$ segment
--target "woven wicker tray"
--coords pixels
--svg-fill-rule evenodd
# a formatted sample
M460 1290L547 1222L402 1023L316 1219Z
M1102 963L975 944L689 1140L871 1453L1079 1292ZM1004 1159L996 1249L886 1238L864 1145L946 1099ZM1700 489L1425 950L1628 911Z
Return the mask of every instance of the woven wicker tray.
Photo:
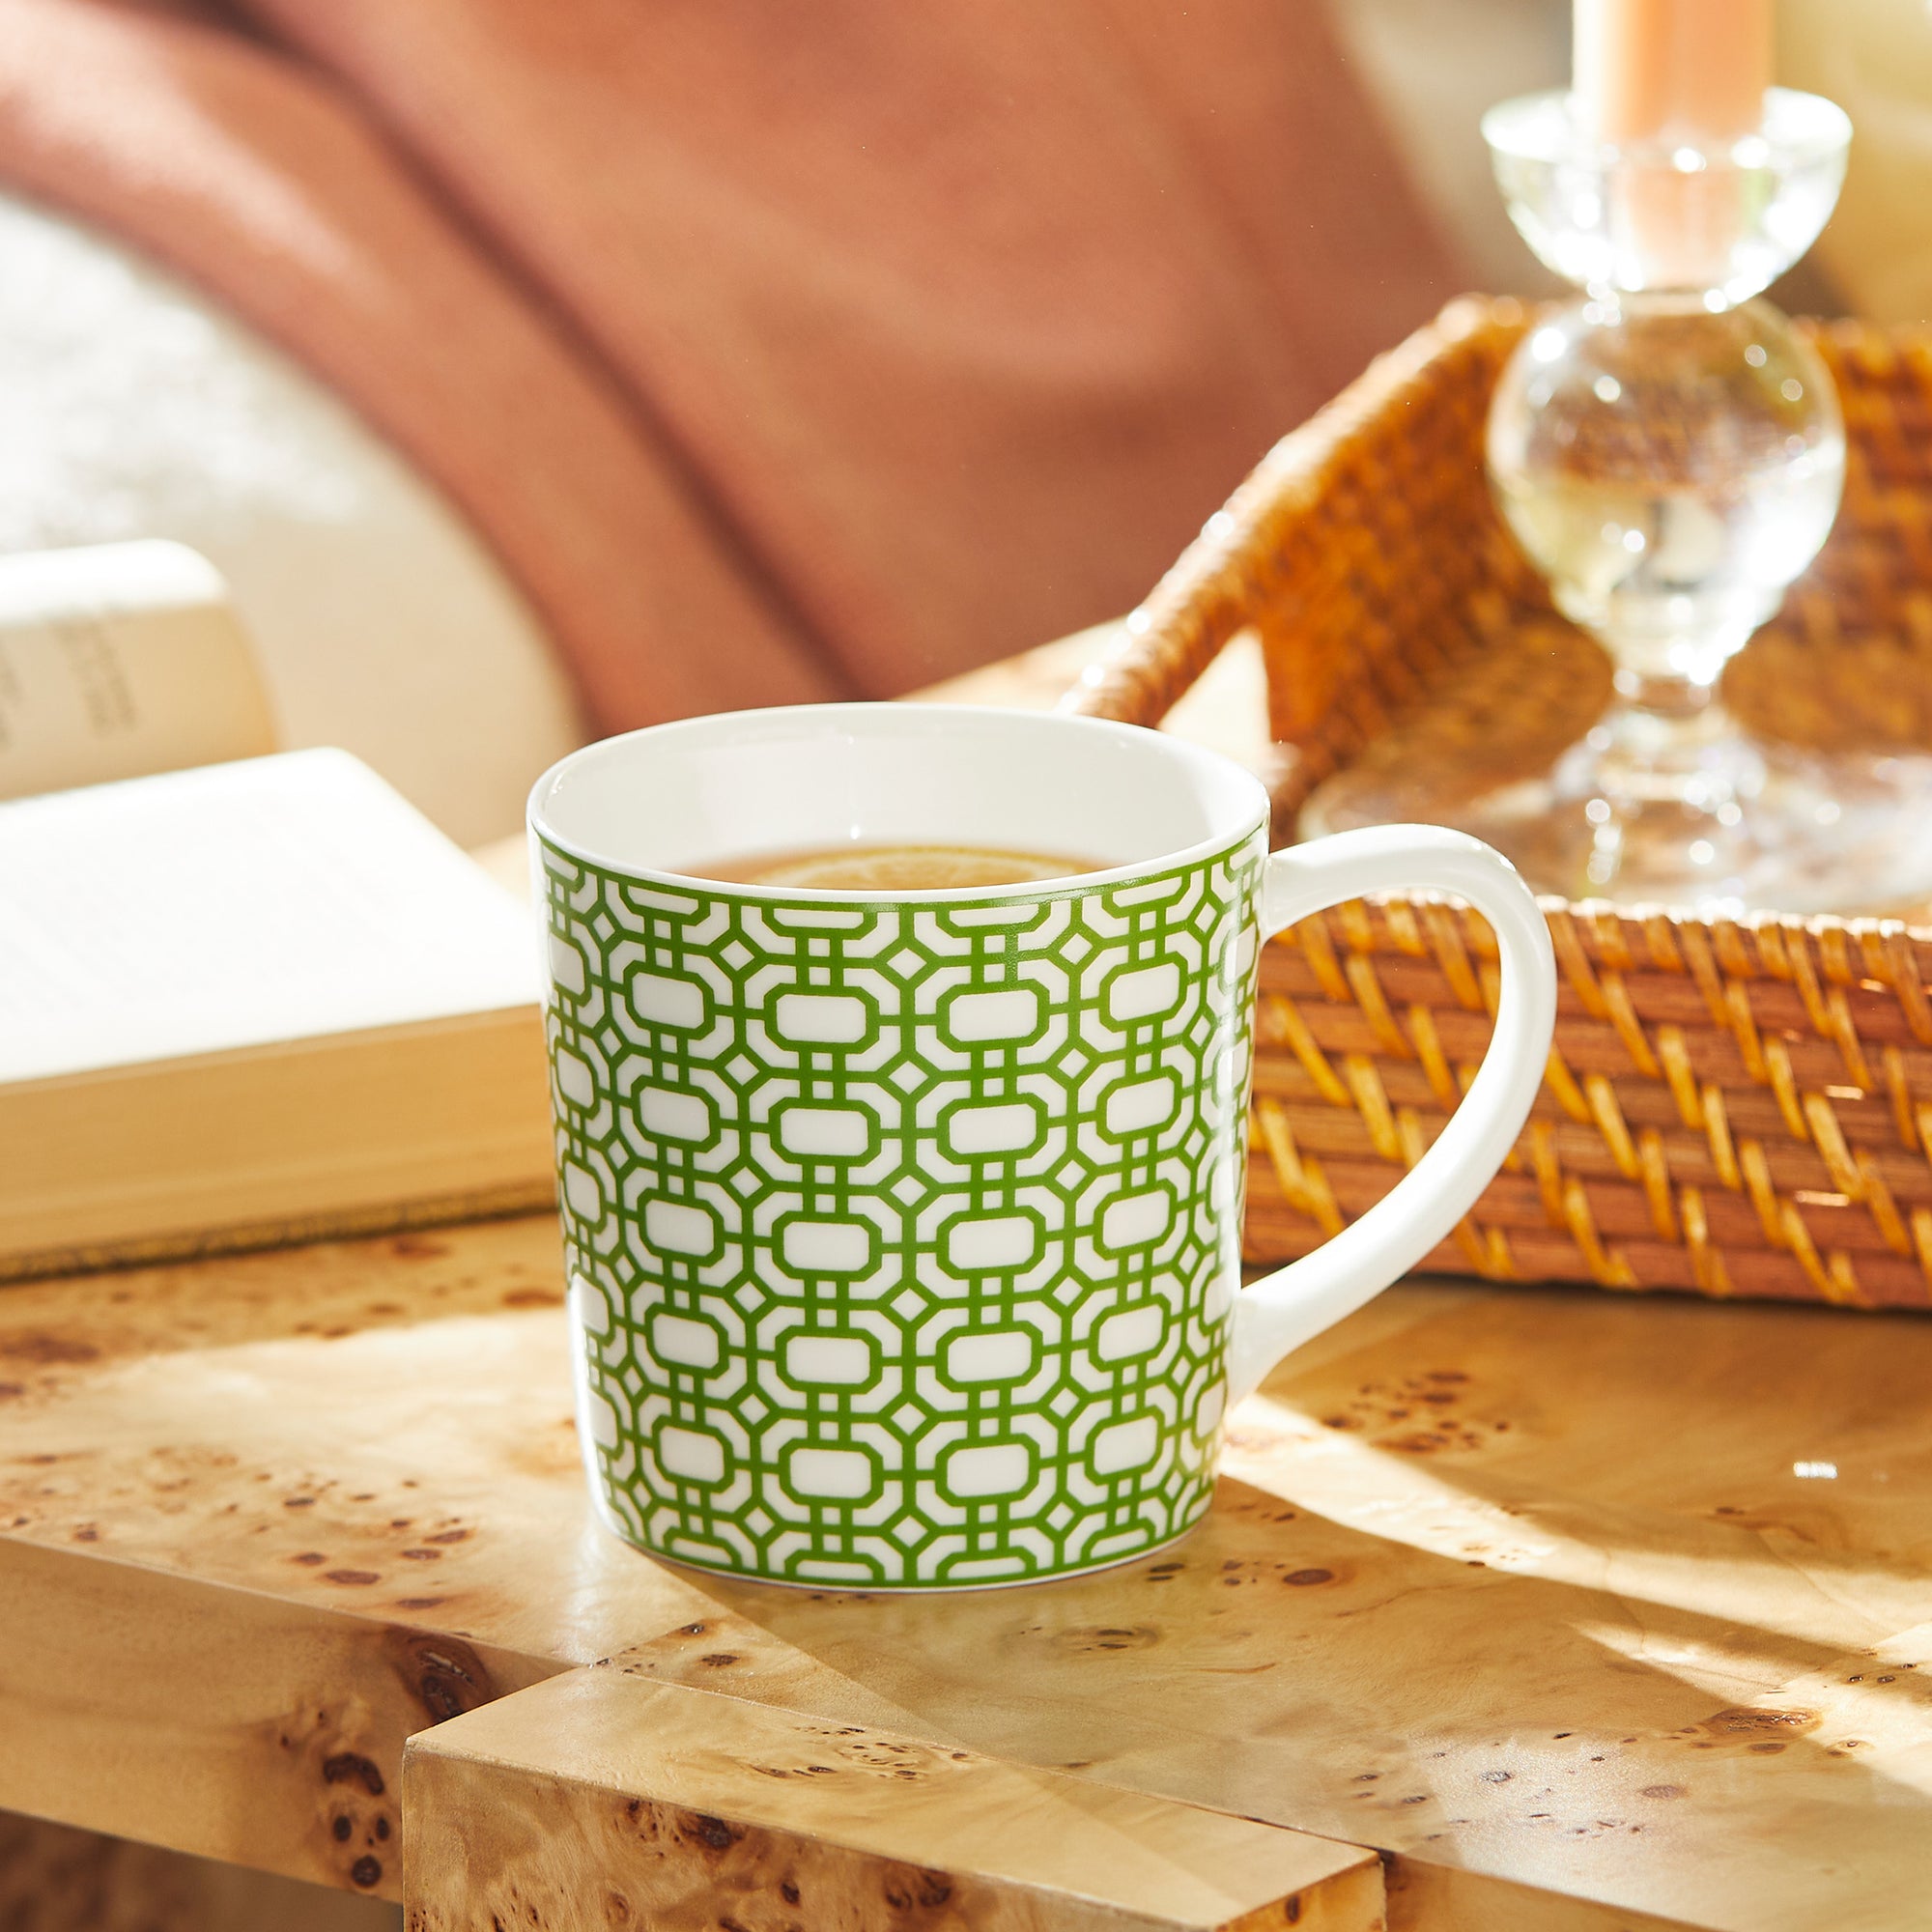
M1932 1306L1932 935L1894 922L1760 916L1734 923L1553 898L1545 902L1561 970L1561 1009L1546 1087L1509 1165L1429 1265L1454 1273L1886 1306ZM1236 634L1258 633L1267 668L1280 830L1319 781L1347 762L1475 744L1554 749L1577 736L1608 696L1603 656L1560 619L1494 515L1482 476L1481 435L1491 385L1527 321L1518 303L1462 300L1271 451L1129 620L1123 646L1073 701L1095 714L1154 724ZM1461 906L1402 899L1344 905L1287 931L1264 952L1246 1245L1251 1262L1305 1253L1378 1199L1435 1135L1487 1044L1494 991L1494 948L1486 924ZM1827 551L1727 675L1726 699L1758 729L1803 742L1932 744L1932 342L1833 325L1815 337L1840 385L1852 448L1843 514Z

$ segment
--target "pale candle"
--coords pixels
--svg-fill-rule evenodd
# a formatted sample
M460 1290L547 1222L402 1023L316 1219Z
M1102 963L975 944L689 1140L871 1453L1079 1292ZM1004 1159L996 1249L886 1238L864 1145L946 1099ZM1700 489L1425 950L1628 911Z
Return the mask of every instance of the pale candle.
M1738 176L1718 159L1722 151L1761 127L1772 61L1772 0L1576 0L1573 93L1578 125L1588 138L1620 149L1628 159L1611 190L1613 215L1637 287L1702 290L1722 284L1741 215ZM1719 163L1682 168L1677 157L1687 148Z
M1659 142L1703 149L1732 141L1759 128L1772 72L1773 28L1771 0L1576 0L1573 85L1579 117L1594 138L1622 147Z

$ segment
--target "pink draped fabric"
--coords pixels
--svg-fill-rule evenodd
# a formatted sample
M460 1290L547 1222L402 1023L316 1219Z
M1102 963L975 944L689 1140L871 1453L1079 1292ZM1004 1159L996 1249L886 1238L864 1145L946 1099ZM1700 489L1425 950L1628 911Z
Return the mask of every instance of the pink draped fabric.
M908 689L1129 607L1267 444L1437 303L1454 279L1314 1L970 0L914 7L857 0L251 0L200 21L84 0L0 0L0 180L103 224L200 281L311 364L459 503L525 586L605 726L742 703Z

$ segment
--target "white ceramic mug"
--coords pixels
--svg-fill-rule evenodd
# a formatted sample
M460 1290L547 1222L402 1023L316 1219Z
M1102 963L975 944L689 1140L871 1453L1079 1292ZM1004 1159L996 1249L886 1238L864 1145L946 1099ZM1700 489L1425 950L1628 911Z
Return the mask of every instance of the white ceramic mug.
M607 1521L639 1547L712 1569L822 1586L956 1587L1068 1575L1147 1552L1189 1528L1208 1503L1221 1415L1289 1350L1356 1309L1429 1252L1468 1209L1512 1145L1539 1087L1554 1018L1553 952L1536 902L1504 860L1463 834L1412 826L1352 832L1269 855L1264 789L1232 761L1152 731L1090 720L969 708L881 704L805 707L704 718L636 732L573 753L538 782L529 820L549 913L554 1097L586 1463ZM1503 962L1495 1038L1462 1107L1392 1194L1316 1252L1241 1291L1238 1245L1258 941L1342 899L1407 887L1462 896L1490 919ZM891 894L754 887L689 875L729 856L856 843L950 844L1083 856L1095 869L1036 884Z

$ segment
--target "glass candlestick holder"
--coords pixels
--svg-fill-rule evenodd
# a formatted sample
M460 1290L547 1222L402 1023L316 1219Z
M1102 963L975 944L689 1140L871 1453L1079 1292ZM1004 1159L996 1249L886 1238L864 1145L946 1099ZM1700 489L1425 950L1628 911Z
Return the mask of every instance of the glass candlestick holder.
M1490 484L1507 526L1548 583L1555 607L1605 647L1613 668L1613 702L1584 738L1537 770L1498 774L1493 747L1482 761L1429 760L1346 772L1316 792L1303 812L1310 833L1411 818L1462 826L1506 852L1538 890L1719 911L1759 906L1792 911L1886 909L1932 896L1932 841L1917 831L1932 802L1932 758L1824 756L1751 739L1718 697L1719 676L1822 547L1837 514L1846 460L1842 420L1833 379L1807 341L1758 293L1809 246L1835 203L1850 137L1846 116L1819 98L1773 89L1759 131L1719 148L1608 149L1587 138L1562 93L1503 103L1484 119L1498 182L1519 230L1545 264L1584 287L1581 297L1537 319L1498 380L1486 432Z

